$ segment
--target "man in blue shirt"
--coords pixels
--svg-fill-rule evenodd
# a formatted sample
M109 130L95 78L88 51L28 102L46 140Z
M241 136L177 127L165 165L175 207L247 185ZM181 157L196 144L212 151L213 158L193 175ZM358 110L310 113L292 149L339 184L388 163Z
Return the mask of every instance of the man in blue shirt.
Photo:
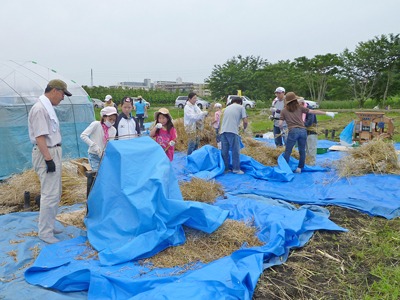
M134 105L134 108L136 112L136 118L138 119L141 132L145 130L143 123L144 123L144 117L147 110L146 102L143 100L142 96L138 96L137 100Z

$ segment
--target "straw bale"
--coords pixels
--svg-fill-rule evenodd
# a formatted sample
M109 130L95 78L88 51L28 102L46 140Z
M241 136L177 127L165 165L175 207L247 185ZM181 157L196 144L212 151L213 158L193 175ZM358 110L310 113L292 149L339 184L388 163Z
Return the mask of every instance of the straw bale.
M180 182L180 188L182 195L185 200L193 200L201 202L209 203L213 203L218 196L225 195L221 184L217 183L215 180L207 181L197 178L193 177L190 182Z
M196 262L200 261L204 263L208 263L228 255L241 248L244 244L248 247L259 246L263 244L256 236L256 228L247 226L244 222L228 219L214 233L208 234L191 228L185 227L186 240L185 244L178 246L169 248L148 259L140 262L153 268L171 268L176 266L193 268Z
M380 174L400 174L400 167L396 151L392 142L388 142L381 139L375 139L367 143L362 144L360 147L356 147L348 151L348 155L340 159L336 164L338 171L339 177L359 176L371 173Z
M0 215L23 210L24 200L24 195L25 191L30 191L30 204L32 210L38 210L34 200L38 196L40 195L40 184L39 179L36 173L32 168L22 173L14 175L0 184L0 200L1 198ZM69 205L83 202L86 198L86 177L82 176L78 174L77 166L67 161L63 162L62 181L62 193L60 205Z

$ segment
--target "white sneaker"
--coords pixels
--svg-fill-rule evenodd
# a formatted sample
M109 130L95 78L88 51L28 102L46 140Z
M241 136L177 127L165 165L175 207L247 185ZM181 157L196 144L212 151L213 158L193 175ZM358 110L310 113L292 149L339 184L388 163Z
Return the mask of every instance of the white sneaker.
M39 237L41 240L49 244L52 244L60 242L61 241L53 236L50 237Z
M241 170L233 170L235 171L231 171L235 174L241 175L245 173Z
M302 172L301 168L295 168L297 169L293 172L296 173L301 173Z

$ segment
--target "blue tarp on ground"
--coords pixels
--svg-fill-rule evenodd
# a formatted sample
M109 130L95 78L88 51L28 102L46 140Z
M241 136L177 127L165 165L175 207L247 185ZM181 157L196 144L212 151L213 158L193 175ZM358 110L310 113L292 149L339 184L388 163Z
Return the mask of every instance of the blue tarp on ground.
M27 299L46 297L50 299L79 299L87 297L91 299L149 299L162 297L169 299L191 298L196 299L251 299L258 278L264 268L284 262L291 248L304 246L315 230L345 230L328 220L329 212L324 208L306 205L297 209L279 198L301 203L311 203L339 205L357 208L350 205L350 198L366 211L390 217L398 216L400 202L395 205L394 198L399 199L398 192L393 187L398 185L399 176L391 178L392 192L377 191L375 183L365 176L352 179L364 189L368 181L370 187L368 195L362 198L361 194L342 184L338 188L342 189L340 194L328 188L336 182L334 170L296 173L290 182L273 182L246 175L226 174L217 176L216 180L222 184L227 192L227 199L218 199L213 208L220 211L229 211L229 218L250 221L258 228L258 236L265 244L260 247L247 248L244 246L233 254L206 265L198 264L199 268L180 275L177 269L157 269L152 271L132 261L111 265L115 260L109 256L102 257L105 264L93 258L85 236L77 234L78 230L73 227L68 227L69 235L63 233L61 243L45 247L37 237L23 236L23 241L10 243L19 240L22 232L37 231L37 213L22 213L0 216L0 225L4 229L0 235L1 253L4 263L0 270L0 295L5 298L17 295ZM179 180L189 180L185 154L177 153L172 166L173 176L167 172L168 164L160 163L151 174L144 170L149 162L142 159L135 160L135 148L129 149L134 163L124 165L124 170L120 169L121 174L135 168L135 177L151 176L151 180L160 184L165 180L174 186L175 175ZM119 228L116 236L123 240L123 230L131 228L135 220L122 213L123 217L109 212L116 207L104 205L97 213L92 202L89 206L89 213L99 217L114 216L114 223L104 218L109 227L104 226L99 232L113 228L115 224ZM120 202L112 192L108 201L102 198L111 191L109 187L88 200L101 202ZM344 153L329 152L317 158L319 165L336 159ZM126 194L126 200L135 199L136 189L123 186L118 197ZM169 195L176 195L178 191L159 186L161 192L156 195L165 195L166 203ZM110 159L101 187L105 184L107 175L113 177L115 166ZM33 262L32 253L35 245L43 249L33 265L27 270L28 264ZM89 241L96 241L96 230L89 230ZM143 191L143 199L152 199L155 191L147 191L148 195ZM165 158L165 154L155 149L150 155ZM115 141L116 155L121 155L119 141ZM17 249L17 265L10 252ZM368 201L369 197L375 199L378 195L382 197L380 202ZM152 146L151 139L135 139L143 142ZM179 218L179 212L175 215L180 225L185 218ZM26 270L26 279L32 286L24 281L22 273ZM33 285L58 289L58 291L41 288ZM115 248L110 244L110 256ZM151 190L158 185L150 183ZM98 180L93 193L99 188ZM157 173L159 167L164 177ZM195 152L202 156L201 149ZM72 291L67 294L59 291ZM348 200L343 200L347 193ZM166 222L173 223L172 218ZM82 291L88 288L88 292Z
M335 169L327 169L318 166L331 164L347 153L335 151L330 151L322 155L317 155L317 167L306 166L305 171L299 175L290 173L297 166L297 161L292 157L288 167L282 156L278 160L279 166L273 169L287 170L283 175L291 174L292 178L289 183L284 180L271 180L268 176L261 178L254 175L254 166L260 163L242 154L241 169L246 170L246 174L240 176L230 173L215 177L224 187L225 191L231 194L252 194L279 199L301 204L332 205L355 209L374 216L380 216L390 219L400 216L400 175L382 175L370 174L362 176L346 178L338 178ZM186 174L180 167L175 167L175 172L180 180L186 180ZM328 148L336 143L329 141L319 141L319 147ZM177 166L186 164L186 157L177 155L176 162ZM211 153L203 147L196 152ZM199 153L195 153L205 161L207 161L206 156ZM273 168L263 166L264 170ZM208 170L213 166L207 165Z
M161 297L165 299L230 299L250 299L258 279L264 268L285 262L291 248L304 246L315 230L345 230L328 219L328 211L310 207L297 209L286 203L252 195L230 196L226 199L220 199L215 206L230 212L230 218L252 222L259 229L257 235L265 245L259 247L243 248L228 256L206 265L198 264L193 270L179 275L179 269L156 269L151 271L147 267L132 261L111 266L105 266L92 256L93 252L88 246L86 236L77 236L77 231L69 227L66 232L76 237L71 239L65 234L61 235L64 240L57 244L46 246L36 237L24 236L25 242L18 244L10 244L9 240L17 240L19 234L37 230L37 213L17 213L0 217L0 224L7 234L3 234L1 241L4 251L3 259L11 267L2 269L1 277L11 281L0 286L0 295L7 296L17 295L27 299L37 299L39 295L51 299L81 299L85 294L77 291L88 289L87 298L92 299L155 299ZM14 280L13 258L4 254L13 249L18 249L19 257L26 257L18 266L33 262L32 245L38 245L42 249L39 256L34 263L26 272L26 279L32 286L22 280L20 271ZM54 289L50 290L36 287L34 285Z

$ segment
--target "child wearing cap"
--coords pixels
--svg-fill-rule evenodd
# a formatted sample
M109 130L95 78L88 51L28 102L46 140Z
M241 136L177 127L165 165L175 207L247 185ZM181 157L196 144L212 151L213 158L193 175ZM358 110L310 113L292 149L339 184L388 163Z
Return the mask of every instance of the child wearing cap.
M114 126L117 130L117 136L123 138L130 138L138 136L140 133L139 122L133 117L131 113L133 108L133 100L129 97L123 97L121 105L122 112L120 113Z
M213 128L215 129L216 135L216 140L218 149L221 149L221 142L219 132L220 124L221 112L222 106L220 103L216 103L214 106L214 108L216 111L214 115L214 119L212 123Z
M155 119L155 124L150 132L150 136L155 139L156 142L161 145L169 159L171 161L173 160L174 152L174 146L176 142L177 136L177 132L173 124L171 116L168 109L164 108L160 108L155 114L154 121Z
M97 172L99 167L100 161L108 140L115 137L117 131L114 125L117 118L117 111L114 106L109 106L104 108L100 111L101 121L94 121L82 132L80 136L83 141L89 146L88 153L88 157L90 165L93 171Z
M117 104L113 102L113 99L111 95L106 95L106 96L104 100L104 107L115 107L115 108L117 111L118 114L118 106Z

